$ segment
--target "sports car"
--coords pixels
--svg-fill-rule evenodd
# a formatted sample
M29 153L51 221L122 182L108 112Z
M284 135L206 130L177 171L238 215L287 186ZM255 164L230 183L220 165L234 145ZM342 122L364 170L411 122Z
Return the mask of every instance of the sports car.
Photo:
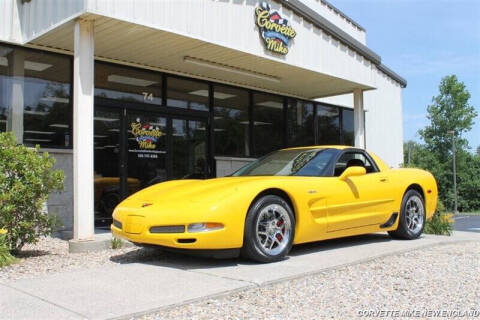
M437 187L435 179L429 172L417 169L391 169L376 155L361 149L344 146L312 146L278 150L250 163L229 176L204 180L174 180L153 185L128 197L115 208L111 228L113 234L140 245L148 245L225 257L239 255L261 262L271 262L283 259L291 249L292 245L329 239L385 231L395 238L414 239L421 235L426 220L435 213L437 202Z

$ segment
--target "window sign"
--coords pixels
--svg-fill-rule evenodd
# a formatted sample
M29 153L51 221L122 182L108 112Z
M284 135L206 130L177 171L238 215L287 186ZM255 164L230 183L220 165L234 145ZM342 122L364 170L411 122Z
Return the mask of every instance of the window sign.
M270 4L266 2L262 1L259 6L255 9L256 23L258 27L260 34L264 41L267 50L284 55L288 53L289 42L296 36L296 32L292 27L288 25L288 20L281 17L279 13L276 11L271 12Z

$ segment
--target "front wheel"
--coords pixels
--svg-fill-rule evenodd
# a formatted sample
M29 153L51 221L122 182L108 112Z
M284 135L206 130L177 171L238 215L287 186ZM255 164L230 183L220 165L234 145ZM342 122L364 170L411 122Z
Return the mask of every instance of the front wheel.
M250 259L261 262L272 262L281 260L287 255L291 248L293 243L295 226L295 220L293 212L290 206L281 197L273 195L269 195L259 198L250 208L246 218L244 234L244 244L242 250L242 255Z
M408 190L403 197L400 218L397 230L393 231L388 231L390 235L395 238L410 239L415 239L419 237L423 231L425 223L426 216L426 212L423 198L419 192L415 190Z

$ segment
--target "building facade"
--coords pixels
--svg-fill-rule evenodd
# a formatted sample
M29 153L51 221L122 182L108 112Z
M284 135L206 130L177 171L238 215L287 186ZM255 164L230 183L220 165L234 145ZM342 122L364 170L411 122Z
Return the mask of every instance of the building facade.
M279 148L308 145L343 144L366 148L376 153L393 167L402 163L402 90L407 82L381 63L381 58L366 46L366 32L361 26L324 0L278 0L269 2L242 0L115 1L109 0L5 0L0 2L0 131L13 131L19 143L31 146L38 145L57 159L56 166L66 172L65 192L50 195L48 211L61 217L66 231L73 230L73 237L78 240L92 239L95 226L108 225L113 208L124 197L147 186L170 179L203 178L227 175L256 158Z

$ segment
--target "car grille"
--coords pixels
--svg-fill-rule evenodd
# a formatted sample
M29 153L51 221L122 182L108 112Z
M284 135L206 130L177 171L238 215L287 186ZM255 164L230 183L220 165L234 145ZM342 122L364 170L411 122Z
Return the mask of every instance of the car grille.
M116 228L121 229L122 229L122 223L120 221L113 219L113 224Z
M150 233L184 233L185 231L185 226L183 225L180 225L176 226L155 226L150 228Z

